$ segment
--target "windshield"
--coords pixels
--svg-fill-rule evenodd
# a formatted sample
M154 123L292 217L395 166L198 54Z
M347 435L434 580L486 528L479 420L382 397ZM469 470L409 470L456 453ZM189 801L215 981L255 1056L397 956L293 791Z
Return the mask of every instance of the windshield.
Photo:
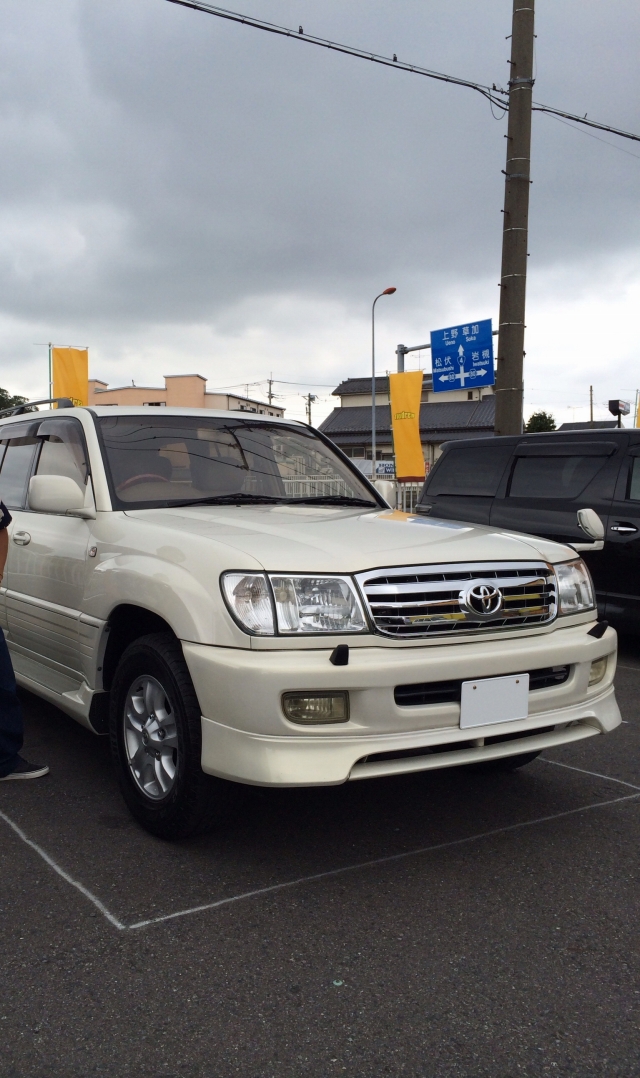
M278 502L369 505L377 508L377 502L369 489L314 432L306 429L240 419L230 412L229 417L139 416L104 416L99 419L115 503L119 508L144 508L203 503L241 504Z

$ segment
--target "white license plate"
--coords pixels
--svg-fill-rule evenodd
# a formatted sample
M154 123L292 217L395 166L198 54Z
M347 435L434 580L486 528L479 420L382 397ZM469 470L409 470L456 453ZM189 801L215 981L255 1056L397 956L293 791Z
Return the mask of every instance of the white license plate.
M460 728L468 728L489 725L519 720L528 717L529 673L493 678L484 678L473 681L462 682L461 701Z

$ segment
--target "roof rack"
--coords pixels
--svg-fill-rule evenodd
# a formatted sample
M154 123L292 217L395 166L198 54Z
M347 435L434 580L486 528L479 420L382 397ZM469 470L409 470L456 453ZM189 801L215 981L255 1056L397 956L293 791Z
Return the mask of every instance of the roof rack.
M0 418L23 414L35 406L43 404L52 404L57 403L59 408L67 408L74 407L73 401L67 397L60 397L56 398L49 398L33 401L29 401L14 407L6 409L0 411Z

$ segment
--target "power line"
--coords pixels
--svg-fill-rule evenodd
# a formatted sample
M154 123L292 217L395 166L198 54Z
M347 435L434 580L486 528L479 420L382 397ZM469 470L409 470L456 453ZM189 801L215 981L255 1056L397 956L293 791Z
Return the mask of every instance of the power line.
M621 146L612 143L603 139L589 131L582 130L558 116L552 116L565 126L582 134L598 141L608 146L626 154L640 160L640 155L635 154Z
M492 87L432 70L413 64L398 60L396 55L388 57L365 50L304 33L302 26L295 30L205 3L200 0L168 0L168 2L207 13L226 20L249 26L274 34L291 38L386 66L421 75L437 80L470 88L478 92L494 104L507 112L507 102L494 95L508 92Z
M491 105L500 108L504 113L508 112L507 90L497 87L495 83L490 86L442 73L400 60L394 55L390 57L304 33L302 25L296 30L205 3L200 0L167 0L171 3L203 12L227 20L299 41L325 48L409 73L421 75L435 80L473 89L487 99ZM640 136L587 118L587 114L580 116L535 101L532 106L533 111L541 112L635 141L640 142Z
M253 382L244 382L222 387L215 387L207 392L222 392L236 388L257 387L270 382L274 384L290 385L307 388L329 388L334 389L335 383L328 384L299 382L265 378L261 380Z
M557 118L562 118L599 130L610 133L635 141L640 142L640 136L599 122L587 119L587 113L583 116L568 113L562 110L534 102L532 106L532 111L544 112Z
M290 385L315 388L333 388L334 384L308 383L296 382L281 380L275 380L277 384Z

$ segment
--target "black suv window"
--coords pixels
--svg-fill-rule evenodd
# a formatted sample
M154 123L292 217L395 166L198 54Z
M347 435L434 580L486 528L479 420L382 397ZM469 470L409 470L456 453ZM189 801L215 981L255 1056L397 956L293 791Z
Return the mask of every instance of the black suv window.
M453 448L445 453L438 463L425 488L425 493L431 496L440 495L479 496L492 497L496 495L501 478L512 453L512 446L493 446L489 445L464 448Z
M509 490L509 497L525 498L575 499L595 477L604 465L607 458L603 456L554 455L552 456L522 456L516 457Z
M631 466L629 478L629 489L627 497L631 500L640 501L640 457L634 456L631 462Z

